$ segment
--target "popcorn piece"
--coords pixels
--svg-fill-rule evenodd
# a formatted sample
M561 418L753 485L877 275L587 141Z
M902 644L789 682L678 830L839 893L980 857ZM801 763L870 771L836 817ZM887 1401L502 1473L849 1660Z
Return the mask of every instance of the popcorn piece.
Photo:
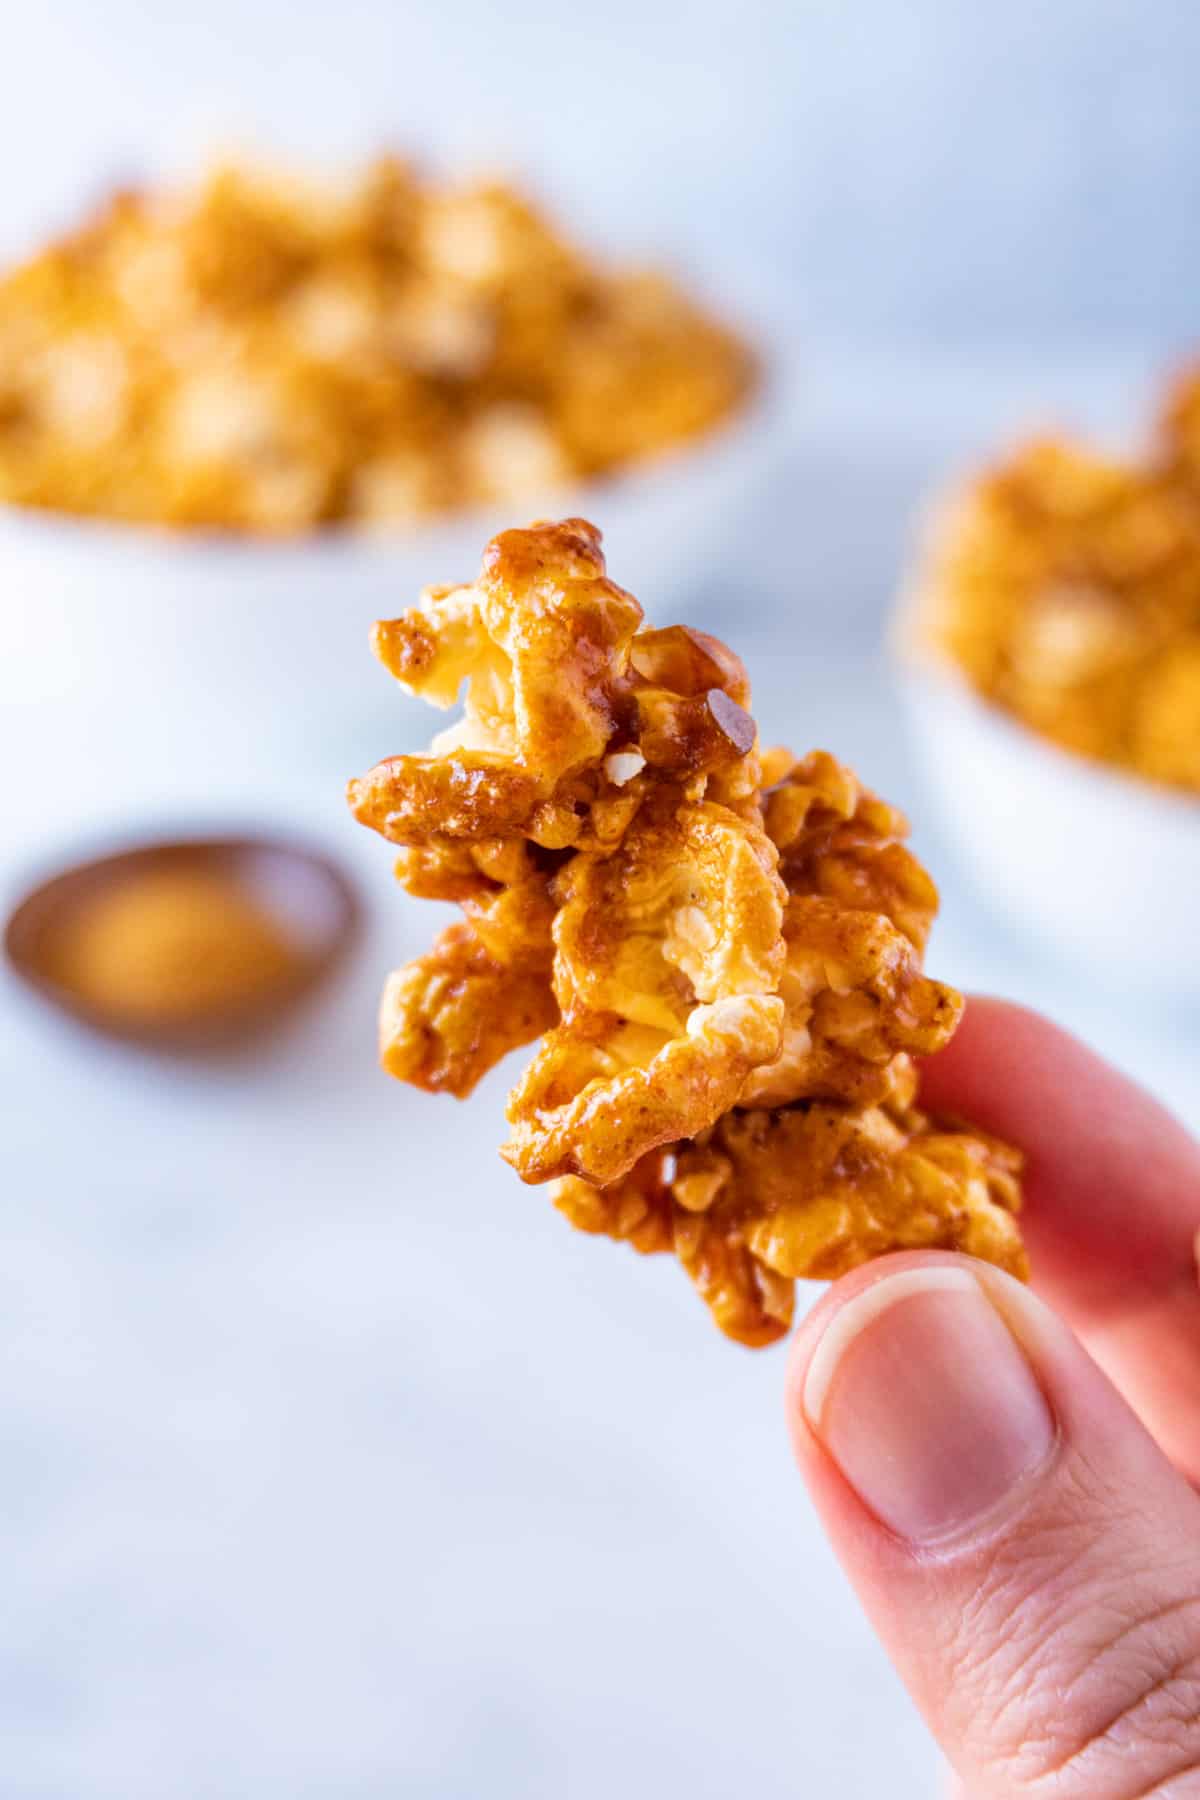
M507 404L480 414L463 434L459 450L464 470L463 481L465 493L482 502L517 500L524 496L543 498L567 483L572 469L553 432L532 407Z
M497 181L433 195L425 211L419 236L418 254L426 266L471 288L494 293L523 285L528 273L535 273L541 288L552 290L572 284L578 267L576 254L550 230L531 205Z
M1019 1155L982 1133L941 1127L911 1106L915 1077L909 1064L893 1095L880 1105L860 1109L806 1101L776 1110L733 1110L696 1141L651 1153L621 1183L602 1190L571 1177L554 1188L555 1203L579 1228L627 1241L643 1251L674 1249L726 1334L754 1347L783 1335L790 1326L795 1278L833 1279L873 1257L898 1249L939 1248L974 1254L1024 1279L1028 1268L1014 1215L1020 1207Z
M797 761L776 750L767 754L775 779L762 798L766 829L778 847L789 898L782 927L787 953L780 989L788 1014L779 1061L751 1077L740 1099L746 1106L778 1106L800 1097L833 1097L870 1104L886 1093L894 1060L903 1053L930 1054L949 1040L962 1010L956 992L924 976L919 961L938 902L934 884L902 842L909 828L903 816L860 785L852 773L822 751Z
M797 760L788 751L775 749L764 758L763 812L766 830L778 848L790 893L824 896L851 910L883 914L922 953L938 906L937 889L928 874L903 843L910 829L904 815L862 786L851 771L821 750Z
M501 533L487 548L479 581L472 587L428 590L417 610L376 629L376 653L404 688L446 708L467 684L463 725L434 746L440 755L459 745L494 752L531 771L546 792L563 776L598 762L617 725L617 707L633 637L642 617L640 605L607 579L597 533L585 521Z
M126 356L118 338L107 332L82 330L44 348L26 371L38 407L49 428L71 444L86 449L100 449L107 445L124 424L129 397L129 374Z
M788 1333L794 1316L795 1282L777 1274L749 1251L735 1216L683 1205L676 1199L669 1182L674 1151L649 1155L617 1185L600 1190L577 1177L563 1177L550 1189L555 1205L577 1229L628 1243L641 1254L673 1252L712 1312L716 1324L728 1336L751 1348L765 1347ZM699 1187L720 1181L720 1173L698 1172L694 1178Z
M673 1034L684 1023L692 1007L735 995L771 993L777 987L783 960L781 929L784 888L776 872L777 854L762 829L712 801L675 805L646 805L615 853L578 854L565 865L555 882L556 991L568 1022L584 1012L611 1013L631 1022Z
M681 626L639 632L632 646L631 661L635 676L636 735L638 750L653 771L683 779L705 777L705 791L713 798L734 806L756 794L761 775L757 754L757 731L749 712L750 688L743 664L723 643L705 633Z
M670 1140L681 1129L698 1132L736 1101L749 1072L778 1053L783 1006L777 997L746 995L692 1008L682 1033L669 1037L637 1027L594 1025L595 1036L561 1027L549 1033L524 1078L511 1094L508 1115L513 1130L502 1153L524 1179L536 1183L573 1170L602 1185L621 1177L647 1148Z
M397 524L417 521L438 510L446 483L445 471L427 451L409 447L400 447L364 462L352 475L348 492L349 516L362 528L385 530Z
M391 975L382 996L379 1024L381 1062L389 1074L431 1092L446 1091L461 1099L469 1094L483 1075L511 1050L532 1040L551 1027L557 1013L548 972L498 963L466 922L446 927L430 952Z
M401 294L388 311L386 327L387 343L399 351L404 363L424 374L465 383L484 375L495 346L496 325L486 302L451 285L430 282Z
M568 327L568 351L556 376L555 410L561 436L577 466L585 470L603 470L636 454L665 450L705 429L705 421L729 414L751 373L751 362L729 332L683 299L673 284L658 274L636 271L597 282L585 309L579 309Z
M912 945L883 915L851 910L823 897L790 897L783 926L787 957L780 988L787 1014L779 1060L752 1076L740 1096L742 1105L779 1106L801 1097L829 1097L870 1104L887 1091L891 1061L901 1053L931 1054L948 1042L961 1016L962 1002L957 992L924 976Z
M733 1102L750 1071L778 1055L783 1007L775 993L783 958L781 930L783 892L773 847L760 829L719 805L707 802L640 816L614 853L578 853L555 880L555 988L564 1023L548 1036L509 1105L512 1135L504 1153L525 1180L540 1180L571 1170L605 1183L624 1173L645 1150L683 1134L673 1121L688 1118L687 1134L699 1131Z
M552 1028L559 1016L552 983L554 906L550 894L550 874L521 840L492 839L468 844L446 837L404 851L396 864L396 879L413 896L457 902L467 919L442 931L431 952L389 977L380 1011L380 1049L383 1066L393 1075L430 1091L447 1091L462 1099L501 1057Z
M1185 733L1180 754L1141 756L1139 722L1155 704L1143 696L1170 644L1200 630L1200 513L1183 485L1194 475L1200 383L1178 387L1164 421L1165 472L1108 461L1066 442L1036 442L958 496L941 521L919 581L921 626L933 641L947 651L981 692L1063 747L1187 787L1198 788Z
M677 1256L725 1333L751 1346L770 1343L789 1328L797 1276L830 1276L894 1247L961 1247L1021 1274L1016 1154L972 1131L937 1126L915 1110L914 1056L937 1050L952 1035L963 1003L920 965L938 894L904 842L908 823L825 752L759 751L744 667L719 641L682 627L646 631L638 603L608 580L595 528L574 519L500 534L473 586L429 589L417 609L376 629L376 652L403 687L447 708L463 693L464 715L424 756L392 758L349 787L356 816L403 847L396 874L410 893L458 903L467 917L388 983L381 1026L385 1067L420 1086L464 1095L507 1049L545 1034L509 1101L510 1139L501 1152L526 1182L556 1181L557 1204L583 1229Z
M734 804L754 795L758 772L754 723L735 696L749 696L745 672L735 656L704 634L682 630L638 633L643 614L636 600L607 579L597 531L585 521L571 520L502 533L487 547L480 579L472 586L428 589L417 609L375 627L375 651L404 689L447 709L465 692L463 718L435 741L430 755L389 758L350 788L357 817L397 843L418 843L431 834L469 838L516 832L549 849L617 844L649 788L661 779L704 785L711 774L713 795ZM614 754L641 759L636 772L627 761L611 774Z

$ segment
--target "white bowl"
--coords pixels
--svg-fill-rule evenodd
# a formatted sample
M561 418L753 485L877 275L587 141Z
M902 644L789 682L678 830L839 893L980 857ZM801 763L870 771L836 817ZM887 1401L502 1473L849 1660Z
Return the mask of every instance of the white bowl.
M329 534L283 543L161 532L11 509L0 512L0 749L8 765L36 770L42 805L51 791L77 822L112 813L108 801L118 786L126 802L217 807L315 771L335 784L386 753L415 747L429 735L429 719L415 705L406 719L395 688L367 649L370 623L403 610L428 583L471 579L493 531L544 514L587 516L601 527L613 577L640 597L653 617L667 623L685 585L701 577L732 512L771 471L787 424L786 371L780 368L742 415L697 444L635 467L612 481L566 488L544 499L457 514L402 535Z
M954 669L932 652L906 649L903 688L912 731L933 800L982 897L1062 957L1090 969L1098 981L1115 990L1140 986L1193 1003L1200 1000L1200 802L1062 751L983 700Z

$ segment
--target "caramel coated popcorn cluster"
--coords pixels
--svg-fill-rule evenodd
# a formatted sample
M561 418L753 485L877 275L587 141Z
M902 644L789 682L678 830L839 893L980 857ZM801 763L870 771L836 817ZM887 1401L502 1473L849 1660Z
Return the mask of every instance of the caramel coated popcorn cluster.
M744 667L720 641L682 626L645 631L641 606L607 578L597 530L579 519L504 532L489 544L475 584L427 590L416 609L375 628L376 653L405 690L448 708L464 692L463 716L422 755L389 758L349 786L355 816L402 848L396 874L410 893L458 902L465 920L446 928L430 951L389 978L380 1015L383 1066L418 1087L463 1096L508 1050L541 1039L509 1101L506 1158L526 1182L553 1181L555 1202L574 1223L649 1251L674 1250L727 1335L760 1346L788 1330L796 1277L834 1275L890 1248L934 1245L964 1249L1023 1274L1016 1153L976 1132L936 1124L916 1110L914 1057L938 1050L955 1031L962 1000L921 968L937 890L905 845L906 821L826 753L760 752Z
M566 242L520 195L505 186L438 187L384 158L336 189L237 167L219 168L198 191L176 195L122 193L79 229L0 280L0 497L16 504L175 526L287 535L335 523L388 527L471 504L544 493L569 479L600 475L706 432L744 402L754 374L745 346L658 273L600 267Z
M918 585L921 629L952 657L978 690L1050 740L1077 753L1123 767L1143 777L1200 794L1200 383L1199 379L1179 385L1165 416L1165 456L1145 467L1110 460L1065 440L1037 440L955 497L941 520Z

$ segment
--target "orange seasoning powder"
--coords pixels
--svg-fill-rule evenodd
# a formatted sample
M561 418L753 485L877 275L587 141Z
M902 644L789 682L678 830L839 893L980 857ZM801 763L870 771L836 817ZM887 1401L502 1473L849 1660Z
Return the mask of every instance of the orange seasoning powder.
M230 873L192 868L162 868L136 873L80 901L58 923L42 957L43 972L82 1003L134 1028L201 1022L244 1007L290 983L306 956L260 903Z

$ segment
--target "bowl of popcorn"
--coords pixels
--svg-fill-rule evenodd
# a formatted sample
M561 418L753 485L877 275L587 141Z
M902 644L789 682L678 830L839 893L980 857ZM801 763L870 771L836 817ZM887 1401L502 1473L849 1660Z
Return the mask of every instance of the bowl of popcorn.
M124 743L130 760L203 751L233 768L270 747L314 750L372 703L352 649L375 617L418 591L428 567L465 568L498 518L580 510L597 489L624 565L662 590L700 569L731 503L771 458L777 394L740 320L656 271L609 265L579 249L520 193L500 183L441 184L388 157L338 184L226 165L193 189L119 193L72 232L0 278L0 557L4 567L2 704L39 755L70 757L80 777Z
M1065 438L1035 440L949 496L936 513L902 609L900 643L914 729L931 786L979 886L1011 917L1065 953L1104 967L1118 983L1145 982L1200 996L1200 386L1190 375L1176 383L1164 408L1156 452L1140 461L1121 460Z

